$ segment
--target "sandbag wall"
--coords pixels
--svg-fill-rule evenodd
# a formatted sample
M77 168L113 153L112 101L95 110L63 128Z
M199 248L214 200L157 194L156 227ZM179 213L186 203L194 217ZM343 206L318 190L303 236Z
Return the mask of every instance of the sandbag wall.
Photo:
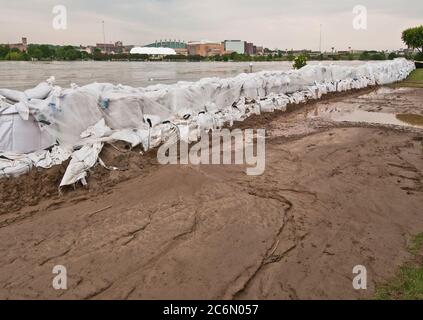
M90 134L86 130L93 127L100 130L101 134L95 133L96 138L112 138L130 140L132 144L143 143L146 138L151 139L153 130L159 135L163 133L162 126L167 122L188 124L201 129L211 129L235 121L241 121L253 113L270 112L276 109L283 109L289 103L301 103L311 99L318 99L324 94L364 88L370 85L380 85L400 81L406 78L415 67L414 63L405 59L396 59L392 61L374 62L358 66L320 65L309 65L301 69L286 72L276 71L267 71L251 74L241 74L237 77L225 79L215 78L207 78L194 82L181 82L171 85L156 85L143 88L134 88L130 86L95 83L80 87L73 85L67 89L54 86L52 78L32 89L22 92L12 90L0 89L0 123L9 114L19 115L31 130L16 130L7 125L0 126L0 153L27 153L46 148L54 144L64 148L66 152L61 151L60 155L67 154L76 147L80 148L88 143L86 139ZM18 148L10 139L27 140L28 144L23 148ZM30 140L36 130L35 134L43 138ZM11 130L13 134L1 134ZM250 107L245 108L248 100ZM37 125L34 130L34 119ZM147 145L155 145L148 141Z

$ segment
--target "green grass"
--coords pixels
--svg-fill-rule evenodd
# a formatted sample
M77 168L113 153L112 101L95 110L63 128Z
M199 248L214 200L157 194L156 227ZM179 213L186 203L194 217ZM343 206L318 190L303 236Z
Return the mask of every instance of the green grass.
M379 300L423 300L423 257L421 253L423 246L423 232L413 238L408 249L415 257L416 261L412 264L401 267L396 277L387 283L377 288L375 298Z
M417 69L412 72L407 79L404 80L404 81L393 84L394 87L408 87L423 88L423 68L419 69Z
M423 68L421 68L413 71L405 81L412 81L423 82Z
M421 233L414 237L409 247L409 251L415 255L419 255L419 252L422 250L423 246L423 233Z

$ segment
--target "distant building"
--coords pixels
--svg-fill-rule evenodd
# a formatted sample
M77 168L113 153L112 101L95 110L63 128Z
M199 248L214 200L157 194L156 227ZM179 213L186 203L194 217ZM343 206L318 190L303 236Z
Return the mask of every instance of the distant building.
M94 49L94 47L90 46L83 46L81 44L77 50L81 52L85 52L89 54L92 54Z
M313 51L308 55L313 58L321 57L323 54L322 52L318 51Z
M8 45L10 49L17 49L22 52L26 52L28 48L27 38L26 37L22 37L22 42L20 43L10 44Z
M224 43L224 50L228 52L235 52L239 54L245 54L246 50L246 43L245 41L237 40L225 40Z
M125 45L127 46L123 46L122 49L122 53L130 53L130 51L136 46L132 45Z
M174 40L168 39L170 40L157 40L153 43L145 45L144 47L153 47L160 48L158 47L177 49L187 49L187 43L183 42L185 41L178 40Z
M186 48L176 48L174 49L177 54L180 55L188 56L188 49Z
M218 42L204 41L199 41L197 42L189 42L187 45L188 54L191 55L198 55L204 57L206 57L218 55L222 55L224 52L224 46L223 44Z
M169 48L174 49L177 54L179 55L183 55L187 56L188 54L187 44L183 41L179 40L174 40L170 39L168 40L164 39L166 40L157 40L153 43L148 44L143 47L152 48Z
M256 55L256 51L257 47L252 43L250 43L246 42L245 47L245 54L251 56L252 56Z
M264 48L261 46L257 46L255 52L256 50L256 55L263 55L264 53Z
M294 55L308 55L312 53L312 51L310 50L305 49L301 50L291 50L290 53Z
M114 54L123 53L125 49L122 42L121 41L117 41L117 42L113 44L114 43L107 44L109 43L103 44L105 43L98 43L96 44L96 48L100 49L102 54Z

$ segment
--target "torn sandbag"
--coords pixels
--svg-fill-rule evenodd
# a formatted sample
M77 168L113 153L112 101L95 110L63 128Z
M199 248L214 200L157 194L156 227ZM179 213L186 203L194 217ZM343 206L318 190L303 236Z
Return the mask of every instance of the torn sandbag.
M28 154L28 158L32 160L33 165L36 167L47 169L52 167L56 165L59 165L69 159L72 154L72 150L69 148L61 146L55 146L49 151L44 151L36 152Z
M110 135L109 138L113 141L123 141L131 144L132 149L133 148L139 145L143 146L144 151L148 151L150 144L150 127L143 129L129 129L119 130Z
M85 186L87 183L86 179L87 175L87 171L94 166L97 162L98 156L101 151L103 147L103 143L95 143L91 145L84 145L81 149L76 151L72 154L72 158L61 181L60 186L61 187L74 184L79 181Z

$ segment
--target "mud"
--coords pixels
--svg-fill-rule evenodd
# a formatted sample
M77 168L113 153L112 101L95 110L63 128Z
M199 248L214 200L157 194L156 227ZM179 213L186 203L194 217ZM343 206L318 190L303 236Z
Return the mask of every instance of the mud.
M316 108L363 104L365 109L398 114L422 114L423 89L400 89L388 93L369 91L333 96L327 100L291 109L289 113L267 114L249 119L237 127L267 129L266 172L260 177L246 176L244 166L158 166L154 152L140 157L139 150L127 151L124 144L106 148L100 156L107 164L119 167L120 171L109 171L101 167L94 168L89 178L89 189L64 189L60 195L57 187L66 165L40 172L32 171L29 175L13 180L1 180L0 251L0 298L37 299L350 299L372 298L376 284L392 276L400 265L411 258L407 250L407 241L415 234L423 231L423 134L420 128L387 125L335 122L323 117L308 117ZM369 286L368 291L357 291L352 288L353 268L358 264L368 268ZM53 266L65 265L68 273L68 291L57 291L52 288Z

